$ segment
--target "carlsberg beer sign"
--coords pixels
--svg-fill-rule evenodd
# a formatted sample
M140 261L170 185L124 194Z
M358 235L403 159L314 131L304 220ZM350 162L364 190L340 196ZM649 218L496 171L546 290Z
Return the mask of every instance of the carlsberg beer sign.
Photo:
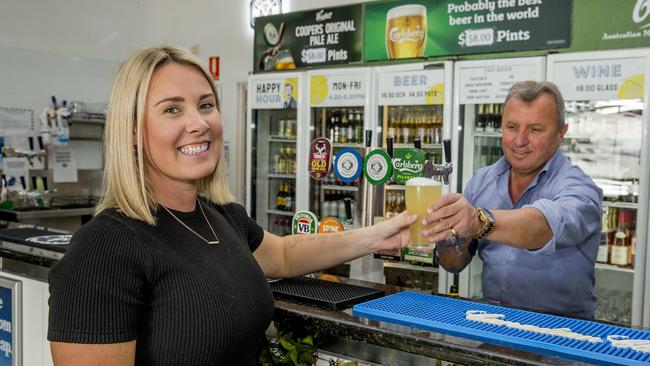
M393 165L393 180L398 184L403 185L410 178L422 176L425 162L425 152L422 150L414 148L399 148L394 150Z

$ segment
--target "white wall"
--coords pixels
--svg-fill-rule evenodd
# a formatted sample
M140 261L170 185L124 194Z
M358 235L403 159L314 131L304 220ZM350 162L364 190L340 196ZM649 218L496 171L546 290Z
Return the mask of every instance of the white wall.
M34 109L36 116L49 104L51 94L59 99L78 100L88 102L107 102L115 72L120 62L135 50L141 47L166 43L187 48L198 46L197 56L207 63L209 56L221 56L221 79L218 86L221 91L224 126L224 138L233 145L244 142L237 139L237 83L246 81L252 67L253 51L253 31L249 25L249 0L227 0L223 1L205 0L62 0L55 1L37 0L3 0L0 15L0 106ZM289 12L357 3L363 1L343 0L283 0L283 12ZM235 179L244 168L244 157L231 153L230 187L239 197L243 197L243 183Z

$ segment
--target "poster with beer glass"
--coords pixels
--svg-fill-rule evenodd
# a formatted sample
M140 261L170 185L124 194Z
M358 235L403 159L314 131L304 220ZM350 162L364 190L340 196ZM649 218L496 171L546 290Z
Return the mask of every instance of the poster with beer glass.
M393 1L372 3L365 6L364 33L364 59L368 61L415 58L436 56L515 51L569 47L571 39L571 26L572 0L450 0L435 2L428 0Z

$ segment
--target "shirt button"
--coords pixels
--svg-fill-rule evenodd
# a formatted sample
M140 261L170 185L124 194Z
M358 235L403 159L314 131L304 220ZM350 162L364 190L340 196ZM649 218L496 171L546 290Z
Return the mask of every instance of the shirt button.
M504 286L501 287L502 291L506 291L506 287Z

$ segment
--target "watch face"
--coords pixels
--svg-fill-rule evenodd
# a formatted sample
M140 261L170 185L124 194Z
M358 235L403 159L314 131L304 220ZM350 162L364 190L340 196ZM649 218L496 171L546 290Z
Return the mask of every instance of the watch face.
M254 23L254 18L261 16L273 15L281 13L282 7L281 0L252 0L250 4L250 15L251 27Z

